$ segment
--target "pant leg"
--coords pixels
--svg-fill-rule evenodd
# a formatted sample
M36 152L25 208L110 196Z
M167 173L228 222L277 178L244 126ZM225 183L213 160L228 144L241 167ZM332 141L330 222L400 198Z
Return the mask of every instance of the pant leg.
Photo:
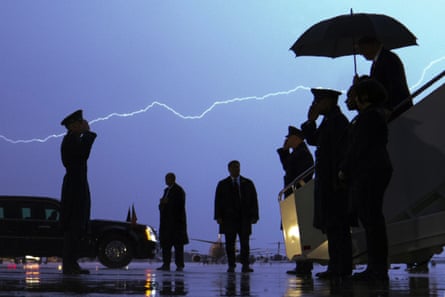
M249 239L250 235L248 233L244 232L240 232L239 234L240 242L240 261L243 266L248 266L250 263L250 246Z
M328 246L329 257L330 257L328 270L332 273L338 275L351 275L352 271L352 241L351 237L350 228L346 217L338 216L334 224L333 222L327 230Z
M171 250L173 245L170 243L161 243L162 255L163 262L163 266L168 266L169 268L171 261L171 257L172 255Z
M225 235L225 239L226 243L225 244L226 252L228 260L228 266L231 267L235 267L236 265L235 248L236 234L238 233L234 232L226 232Z
M80 247L80 240L81 234L80 230L73 229L65 231L64 236L63 260L63 268L67 270L74 269L78 269L79 267L77 261L79 257Z
M185 266L184 263L184 245L182 244L176 244L174 245L175 253L175 263L178 268L182 268Z
M383 272L387 271L388 267L388 247L386 229L386 224L376 223L374 224L370 224L365 228L366 232L367 239L368 257L368 269L377 272Z
M339 255L338 270L339 274L343 276L347 276L352 274L352 239L351 234L350 227L347 220L342 220L341 225L339 226L337 235L338 239L338 246L337 251Z
M364 227L366 236L368 253L368 269L377 272L386 272L388 268L388 243L386 227L386 222L383 213L383 196L387 183L382 182L378 183L375 183L366 187L367 191L367 195L363 193L364 198L359 209L359 217Z

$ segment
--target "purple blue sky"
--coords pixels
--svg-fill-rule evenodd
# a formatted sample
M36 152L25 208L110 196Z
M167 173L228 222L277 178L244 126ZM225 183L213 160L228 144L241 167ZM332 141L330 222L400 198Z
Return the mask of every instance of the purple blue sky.
M227 176L227 161L234 159L241 160L241 174L254 180L259 195L260 221L254 228L252 246L276 250L276 242L282 241L277 195L282 187L283 172L275 149L282 145L289 124L299 126L306 118L306 112L312 98L309 87L324 87L345 90L349 87L353 74L353 58L294 57L289 48L306 29L318 21L351 11L388 14L402 22L417 36L419 45L396 50L405 65L409 85L413 90L444 69L445 62L445 39L440 37L445 26L443 1L336 1L307 2L290 0L270 1L207 1L113 1L1 0L0 5L0 195L35 195L59 198L64 169L60 160L60 145L65 128L59 125L64 116L80 108L98 136L89 160L89 177L92 196L92 218L125 219L128 207L134 203L140 223L159 226L158 202L164 188L164 175L171 170L176 173L178 182L186 190L189 233L190 238L216 239L218 230L213 218L213 200L217 181ZM361 57L357 57L359 74L367 74L371 65ZM207 245L192 241L187 249L207 250ZM344 94L340 100L343 109Z

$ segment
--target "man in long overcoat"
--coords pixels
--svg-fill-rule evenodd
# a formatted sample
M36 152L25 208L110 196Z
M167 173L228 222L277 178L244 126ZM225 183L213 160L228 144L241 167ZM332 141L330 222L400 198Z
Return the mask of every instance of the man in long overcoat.
M254 224L259 220L257 193L254 184L251 180L240 175L240 161L234 160L228 163L229 176L218 183L216 190L214 205L214 218L219 225L219 233L225 235L226 247L226 251L228 259L228 272L233 272L236 266L235 261L235 242L238 234L240 243L240 260L243 272L254 272L249 266L250 249L249 242L249 238L252 231L252 224Z
M314 227L326 233L329 245L329 263L327 272L317 275L324 278L350 276L352 272L352 247L350 231L350 223L348 209L348 197L346 189L340 186L338 180L338 170L346 145L344 136L349 123L348 120L337 105L338 97L341 93L337 91L326 89L311 89L314 99L308 113L308 119L301 127L308 144L316 146L315 159L314 210ZM323 115L323 119L318 128L316 121L319 115Z
M184 245L188 243L187 224L185 204L185 192L181 186L176 183L176 178L175 174L170 172L166 174L165 179L166 186L163 196L160 200L159 206L160 214L160 218L159 237L162 251L163 265L157 269L159 270L170 271L170 266L172 253L171 251L174 246L175 253L175 262L177 271L182 271L184 267Z
M68 116L60 123L67 128L67 133L64 137L61 147L61 158L66 171L63 181L61 199L61 222L64 233L63 270L63 274L84 274L89 273L88 270L81 269L77 262L79 257L80 243L82 237L86 234L90 217L90 194L87 176L87 163L93 143L96 137L96 133L91 132L87 121L83 119L82 110L78 110Z

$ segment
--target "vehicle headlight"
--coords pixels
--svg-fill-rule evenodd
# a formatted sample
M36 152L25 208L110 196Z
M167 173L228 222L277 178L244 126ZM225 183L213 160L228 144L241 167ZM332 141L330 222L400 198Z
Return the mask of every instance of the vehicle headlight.
M152 228L148 226L146 226L145 232L147 240L156 242L157 240L156 235Z

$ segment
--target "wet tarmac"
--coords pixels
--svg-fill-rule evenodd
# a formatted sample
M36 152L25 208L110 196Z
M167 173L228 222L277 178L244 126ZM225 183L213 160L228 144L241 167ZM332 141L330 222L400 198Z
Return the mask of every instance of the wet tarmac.
M286 274L285 271L294 268L294 263L255 263L252 267L255 271L251 273L226 273L226 265L205 265L198 263L187 263L184 272L165 272L157 271L158 263L131 263L128 269L108 269L95 262L82 263L82 267L90 269L90 275L70 276L64 276L60 270L60 264L56 263L42 264L20 264L4 263L0 265L0 296L110 296L185 296L196 297L227 296L268 296L281 297L316 296L423 296L436 296L445 297L445 264L438 264L429 268L429 273L411 274L406 272L404 265L394 266L390 271L390 281L388 285L373 283L353 282L338 286L332 286L329 281L320 280L315 277L311 278L301 278ZM315 265L313 273L324 271L325 267Z

